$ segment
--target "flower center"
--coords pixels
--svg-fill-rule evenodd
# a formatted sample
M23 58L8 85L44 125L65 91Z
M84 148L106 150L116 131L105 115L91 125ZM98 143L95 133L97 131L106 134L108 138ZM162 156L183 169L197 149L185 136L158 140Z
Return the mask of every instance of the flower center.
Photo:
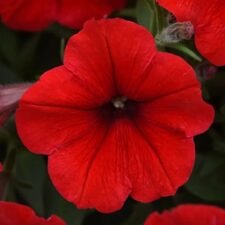
M136 116L138 108L138 104L136 101L128 99L127 97L123 96L117 96L113 98L110 101L106 103L101 106L101 118L107 119L108 120L125 117L132 117Z
M117 109L124 109L125 107L125 105L127 100L128 99L124 96L120 97L117 97L113 99L112 100L113 106Z

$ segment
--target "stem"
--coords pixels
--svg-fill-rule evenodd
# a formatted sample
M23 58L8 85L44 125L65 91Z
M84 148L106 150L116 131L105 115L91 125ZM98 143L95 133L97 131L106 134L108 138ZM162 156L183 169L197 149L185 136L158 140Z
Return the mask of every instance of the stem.
M157 44L158 48L158 49L162 49L166 47L173 49L175 49L185 54L195 60L199 62L202 62L202 58L195 52L183 44L179 43L175 44L170 44L166 43L168 44L163 43L156 39Z
M17 152L15 148L13 148L9 150L7 155L4 161L4 173L6 177L6 181L4 189L4 192L2 196L2 200L7 200L8 193L9 189L9 187L11 176L11 172L14 166L15 161L16 157L16 152Z
M195 52L184 45L180 44L176 44L176 45L169 46L169 45L166 47L171 47L180 51L184 53L194 59L199 62L202 62L202 58L196 53Z
M61 38L60 43L60 58L63 63L64 53L66 43L66 39L65 38Z
M153 5L153 9L155 14L155 22L156 28L155 35L157 35L160 31L160 26L159 28L160 24L159 26L160 22L159 24L159 18L158 9L156 5L156 4L155 0L152 5Z
M16 156L16 151L14 148L10 150L9 151L7 155L5 160L4 161L4 171L8 173L12 173L11 172L13 168Z

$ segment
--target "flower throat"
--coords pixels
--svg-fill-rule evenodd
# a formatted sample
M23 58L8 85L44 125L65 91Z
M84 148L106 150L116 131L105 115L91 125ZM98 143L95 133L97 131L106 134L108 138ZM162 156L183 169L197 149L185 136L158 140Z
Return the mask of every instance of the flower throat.
M124 117L133 117L136 115L138 106L137 102L133 100L131 100L124 96L117 96L113 98L112 99L112 100L104 104L101 108L102 114L103 112L103 117L112 120L110 119L114 119Z

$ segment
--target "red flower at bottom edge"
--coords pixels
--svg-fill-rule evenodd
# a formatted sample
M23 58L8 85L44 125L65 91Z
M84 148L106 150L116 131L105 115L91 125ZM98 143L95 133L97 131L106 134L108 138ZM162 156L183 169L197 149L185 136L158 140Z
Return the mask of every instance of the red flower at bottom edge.
M65 224L61 219L54 215L47 219L42 218L35 215L34 211L30 208L24 205L16 204L18 203L0 201L0 224L3 225L65 225Z
M144 224L145 225L200 225L198 224L205 225L224 225L225 223L225 210L214 206L204 205L196 205L186 204L188 205L183 205L179 206L171 211L165 211L161 214L155 213L151 214Z
M128 195L141 202L149 202L164 196L173 195L179 186L183 185L190 175L194 160L194 149L193 136L207 130L213 119L213 109L202 100L200 86L191 67L182 59L174 55L157 51L152 35L144 28L134 23L119 19L89 21L80 33L74 36L69 40L65 53L64 65L46 72L37 83L32 86L23 96L16 114L16 120L18 132L24 144L34 153L48 155L48 168L51 179L59 192L67 199L81 208L95 208L102 212L111 212L121 208Z

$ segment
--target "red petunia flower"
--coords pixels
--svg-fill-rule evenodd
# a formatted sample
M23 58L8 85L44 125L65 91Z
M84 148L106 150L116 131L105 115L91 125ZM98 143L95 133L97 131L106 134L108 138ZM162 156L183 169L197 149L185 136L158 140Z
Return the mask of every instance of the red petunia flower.
M16 110L17 104L19 100L24 93L31 85L30 83L21 83L19 84L1 85L0 86L0 125L1 127L4 123L15 110Z
M78 29L82 27L83 23L89 19L94 18L102 18L106 16L114 11L122 8L125 6L126 0L31 0L0 0L0 15L4 23L10 27L14 29L24 30L31 31L36 31L41 30L49 26L53 22L57 22L70 28L74 28Z
M225 65L225 35L224 31L225 25L225 13L224 15L225 7L224 0L188 0L181 0L177 1L173 0L156 0L160 5L175 15L178 22L187 22L189 21L193 24L195 33L195 43L197 48L202 55L208 60L212 63L218 66Z
M51 179L59 192L68 200L74 203L81 208L96 208L102 212L110 212L120 209L128 195L141 202L149 202L164 196L172 195L188 178L191 172L194 160L194 149L193 136L207 130L213 119L213 109L202 100L200 86L191 67L182 59L174 55L157 51L152 35L144 28L134 23L119 19L89 21L80 33L72 37L69 41L65 52L64 65L46 72L37 83L32 86L23 96L16 114L16 120L18 132L25 145L34 153L48 155L48 168Z
M164 211L162 214L156 213L151 214L148 218L144 224L145 225L200 225L198 224L207 225L224 225L225 223L225 210L217 207L216 206L204 205L196 205L188 204L186 205L182 205L177 207L171 211Z
M0 224L5 225L65 225L65 224L61 219L54 215L47 219L42 218L37 216L32 209L24 205L16 204L18 203L0 201Z

